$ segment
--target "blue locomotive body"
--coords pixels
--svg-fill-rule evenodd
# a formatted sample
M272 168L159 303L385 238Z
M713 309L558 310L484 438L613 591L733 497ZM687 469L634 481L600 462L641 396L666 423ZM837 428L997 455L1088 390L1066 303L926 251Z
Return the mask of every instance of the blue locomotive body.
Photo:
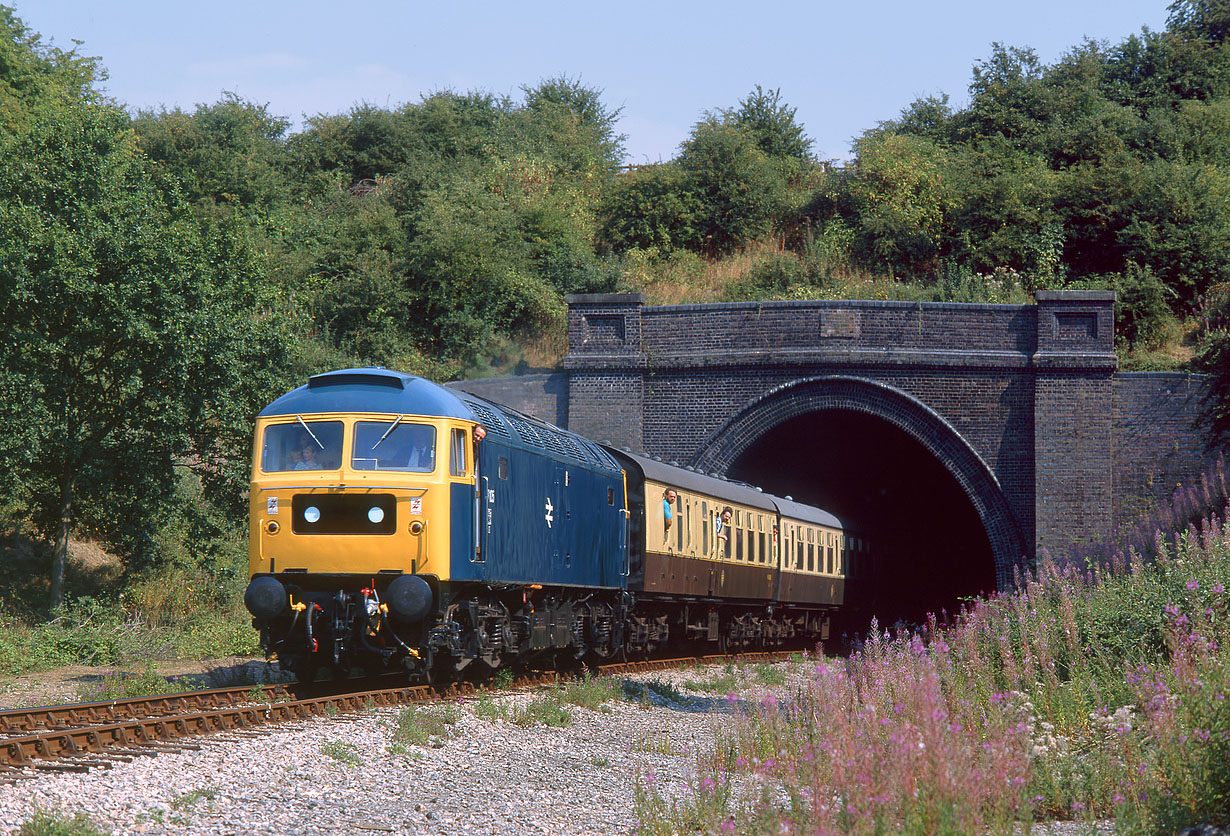
M490 403L480 403L463 394L462 398L481 418L487 436L479 446L477 492L470 519L465 512L462 495L454 495L452 579L500 585L512 584L611 589L624 586L626 514L623 475L616 461L598 446L576 435ZM471 531L476 532L472 546L465 541Z

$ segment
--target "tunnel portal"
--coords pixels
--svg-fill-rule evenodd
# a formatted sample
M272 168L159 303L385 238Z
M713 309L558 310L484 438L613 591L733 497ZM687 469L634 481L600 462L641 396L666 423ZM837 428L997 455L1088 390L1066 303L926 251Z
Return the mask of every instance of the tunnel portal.
M835 513L848 526L866 534L878 555L866 587L867 597L859 602L863 624L874 614L884 626L900 620L920 623L928 612L956 612L961 598L995 590L996 574L991 545L977 510L953 475L924 446L897 427L877 416L846 409L829 409L795 416L770 429L737 456L726 475Z

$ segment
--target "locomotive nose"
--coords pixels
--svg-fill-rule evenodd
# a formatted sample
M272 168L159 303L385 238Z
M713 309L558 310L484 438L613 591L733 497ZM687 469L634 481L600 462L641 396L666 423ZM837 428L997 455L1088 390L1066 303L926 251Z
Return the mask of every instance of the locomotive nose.
M286 611L289 605L288 593L283 585L277 579L267 576L253 578L245 592L244 599L245 606L257 621L266 623L271 621Z

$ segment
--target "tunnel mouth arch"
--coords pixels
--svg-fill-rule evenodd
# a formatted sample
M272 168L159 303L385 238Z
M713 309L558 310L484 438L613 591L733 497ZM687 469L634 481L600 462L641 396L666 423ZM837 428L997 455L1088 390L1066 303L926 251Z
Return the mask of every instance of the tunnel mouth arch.
M1028 552L1018 523L993 471L956 429L917 398L884 383L852 376L820 376L795 381L773 389L749 402L704 441L690 463L697 469L742 478L748 468L743 464L764 440L776 433L790 433L791 426L823 415L825 420L840 420L836 415L862 421L870 433L879 432L902 443L902 450L912 445L938 463L939 480L951 479L953 495L965 501L985 535L991 565L986 571L998 590L1011 588L1015 571L1027 560ZM772 483L763 485L768 490L774 490ZM940 529L945 520L936 521Z

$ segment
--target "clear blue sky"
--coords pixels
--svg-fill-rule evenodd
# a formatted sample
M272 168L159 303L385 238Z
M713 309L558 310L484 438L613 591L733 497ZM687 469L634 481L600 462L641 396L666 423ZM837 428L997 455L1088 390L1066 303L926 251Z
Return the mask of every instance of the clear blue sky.
M989 55L991 42L1033 47L1047 64L1087 38L1116 43L1144 27L1164 29L1167 0L944 0L928 3L914 0L779 2L669 2L490 2L395 0L254 0L193 3L171 0L2 0L13 5L27 25L62 49L82 40L82 53L99 57L110 75L105 90L131 108L182 107L214 103L228 90L301 124L303 115L346 112L358 102L393 107L439 89L482 90L519 98L521 87L562 73L602 90L609 108L622 108L620 123L630 163L670 159L703 112L736 105L756 84L779 89L815 141L814 151L822 158L848 158L850 140L922 96L948 92L954 105L964 105L973 63Z

